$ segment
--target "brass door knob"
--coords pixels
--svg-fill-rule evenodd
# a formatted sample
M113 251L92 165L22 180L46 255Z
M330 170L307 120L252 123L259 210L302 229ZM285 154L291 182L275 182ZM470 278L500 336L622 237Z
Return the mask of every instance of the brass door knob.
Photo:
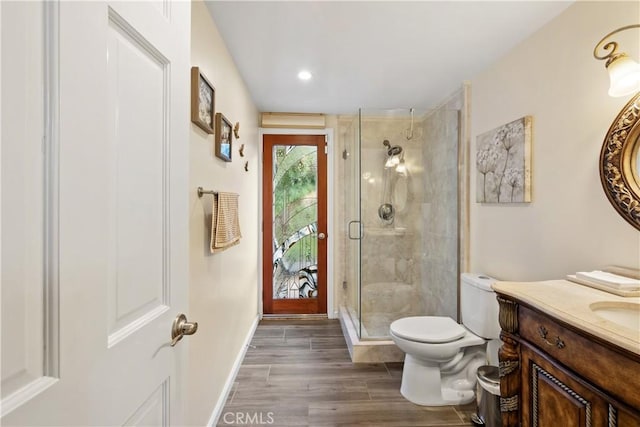
M188 322L185 314L180 313L173 322L171 334L172 341L171 342L171 346L175 346L185 335L192 335L196 333L198 328L198 322Z

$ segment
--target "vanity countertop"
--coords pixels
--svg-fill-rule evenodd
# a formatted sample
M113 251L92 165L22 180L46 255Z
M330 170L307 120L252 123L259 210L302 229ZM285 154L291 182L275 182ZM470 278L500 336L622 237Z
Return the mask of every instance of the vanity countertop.
M610 304L614 306L618 304L630 307L640 304L640 297L622 297L565 280L552 280L536 282L495 282L492 287L495 291L507 296L516 298L526 304L556 318L565 323L634 353L640 356L640 321L635 325L628 327L620 325L597 315L591 308L595 305Z

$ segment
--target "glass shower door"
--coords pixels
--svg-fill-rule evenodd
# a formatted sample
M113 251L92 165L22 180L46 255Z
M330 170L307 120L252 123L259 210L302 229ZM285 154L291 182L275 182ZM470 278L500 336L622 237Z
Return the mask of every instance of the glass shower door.
M344 209L344 217L346 222L345 251L346 256L345 269L345 296L346 308L359 337L361 336L361 308L360 304L361 272L360 252L361 248L362 227L360 201L361 186L360 177L360 126L359 119L356 115L351 123L345 124L345 131L342 139L344 143L343 152L344 166L342 180L344 184L343 191L345 204Z
M433 111L417 111L413 109L378 110L360 110L360 140L358 166L358 175L353 182L358 184L359 213L364 231L359 243L360 285L359 296L360 336L362 340L389 340L389 327L392 322L403 317L422 315L439 315L457 318L457 295L459 272L459 190L458 173L460 165L459 126L459 111L441 108Z

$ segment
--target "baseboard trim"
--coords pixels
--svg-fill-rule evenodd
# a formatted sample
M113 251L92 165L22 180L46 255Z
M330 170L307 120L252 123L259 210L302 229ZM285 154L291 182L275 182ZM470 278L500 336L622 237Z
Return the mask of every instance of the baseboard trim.
M249 345L253 337L261 317L257 315L247 334L244 342L237 356L225 383L223 390L218 399L212 413L207 426L212 427L216 426L218 422L229 394L231 391L236 377L241 366Z
M263 319L266 320L311 320L309 321L318 320L323 320L328 318L327 314L263 314Z

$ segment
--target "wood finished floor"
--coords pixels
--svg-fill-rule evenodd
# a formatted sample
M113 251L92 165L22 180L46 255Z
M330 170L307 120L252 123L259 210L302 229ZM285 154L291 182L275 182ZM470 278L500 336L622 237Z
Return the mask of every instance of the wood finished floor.
M351 362L346 344L338 320L264 320L259 324L221 415L218 426L240 425L245 426L301 426L308 427L343 426L401 427L408 426L471 426L470 416L475 410L474 405L443 407L424 407L412 404L402 397L399 391L402 371L402 363L355 364Z

